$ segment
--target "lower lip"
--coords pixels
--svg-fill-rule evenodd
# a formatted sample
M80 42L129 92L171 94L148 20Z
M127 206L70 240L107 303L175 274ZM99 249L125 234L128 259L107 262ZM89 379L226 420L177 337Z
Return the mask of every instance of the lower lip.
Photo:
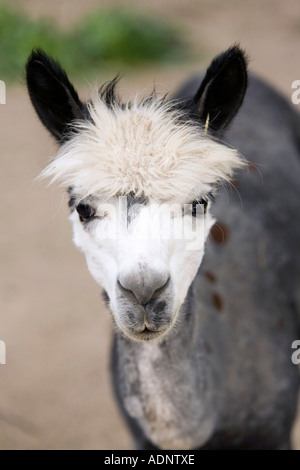
M163 334L165 330L161 331L151 331L147 330L139 333L135 333L131 332L130 331L129 336L132 338L139 341L150 341L155 339L159 337Z

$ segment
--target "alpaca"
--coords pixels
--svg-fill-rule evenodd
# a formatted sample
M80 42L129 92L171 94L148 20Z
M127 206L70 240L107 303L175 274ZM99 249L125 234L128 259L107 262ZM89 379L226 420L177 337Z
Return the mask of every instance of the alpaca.
M107 84L87 103L83 103L59 64L40 50L33 51L27 62L27 86L32 103L41 121L59 143L58 155L42 173L68 189L75 244L84 252L90 273L102 287L114 327L111 369L116 398L138 449L290 449L290 433L296 412L299 370L291 361L291 345L299 333L299 263L296 255L300 248L300 225L297 217L300 197L299 116L280 95L259 79L248 75L245 53L236 45L214 58L205 75L192 78L172 97L159 97L155 92L145 98L134 97L131 102L123 103L116 92L117 79ZM239 111L238 115L225 134L225 129Z

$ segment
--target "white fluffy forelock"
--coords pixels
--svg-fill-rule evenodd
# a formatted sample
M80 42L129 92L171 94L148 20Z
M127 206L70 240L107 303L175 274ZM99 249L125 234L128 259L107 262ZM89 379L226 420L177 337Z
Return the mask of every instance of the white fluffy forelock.
M163 201L184 198L197 187L198 194L219 181L229 180L234 169L242 165L243 161L238 152L217 142L207 135L202 129L191 122L184 122L181 118L182 114L166 102L158 99L140 101L136 98L131 104L123 107L117 105L108 107L99 95L89 105L91 120L79 121L75 124L77 131L67 142L62 145L56 157L43 172L41 176L50 177L52 182L57 181L65 187L73 187L83 197L93 194L99 194L103 199L132 192L138 195L142 194L153 199Z

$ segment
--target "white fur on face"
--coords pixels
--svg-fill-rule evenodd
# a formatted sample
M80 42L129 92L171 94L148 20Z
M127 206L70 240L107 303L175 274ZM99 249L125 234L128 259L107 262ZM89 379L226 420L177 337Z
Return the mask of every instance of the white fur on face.
M122 206L117 198L113 198L110 202L93 204L96 214L107 214L103 218L91 220L88 224L80 222L77 212L73 211L70 217L73 224L74 234L74 242L85 254L89 270L94 278L106 291L110 299L110 306L117 325L123 330L121 318L123 311L123 305L116 294L117 284L120 274L125 271L134 274L142 265L158 272L168 272L172 285L173 292L172 307L172 319L169 326L164 335L168 333L178 320L178 314L203 258L205 241L214 222L209 213L201 214L196 217L188 213L183 216L179 213L174 216L173 205L171 211L172 217L166 220L166 205L148 204L140 207L132 221L127 225L127 208ZM115 213L121 216L116 225ZM122 210L126 212L120 214Z

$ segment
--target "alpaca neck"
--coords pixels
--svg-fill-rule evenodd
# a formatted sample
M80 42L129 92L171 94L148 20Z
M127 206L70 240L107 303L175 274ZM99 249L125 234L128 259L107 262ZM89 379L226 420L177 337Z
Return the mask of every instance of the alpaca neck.
M136 420L149 440L158 447L168 449L184 449L199 447L208 439L214 430L218 419L218 410L221 403L216 382L216 375L206 353L200 327L200 315L186 315L175 333L161 343L132 343L117 336L118 385L121 392L121 399L128 414Z

